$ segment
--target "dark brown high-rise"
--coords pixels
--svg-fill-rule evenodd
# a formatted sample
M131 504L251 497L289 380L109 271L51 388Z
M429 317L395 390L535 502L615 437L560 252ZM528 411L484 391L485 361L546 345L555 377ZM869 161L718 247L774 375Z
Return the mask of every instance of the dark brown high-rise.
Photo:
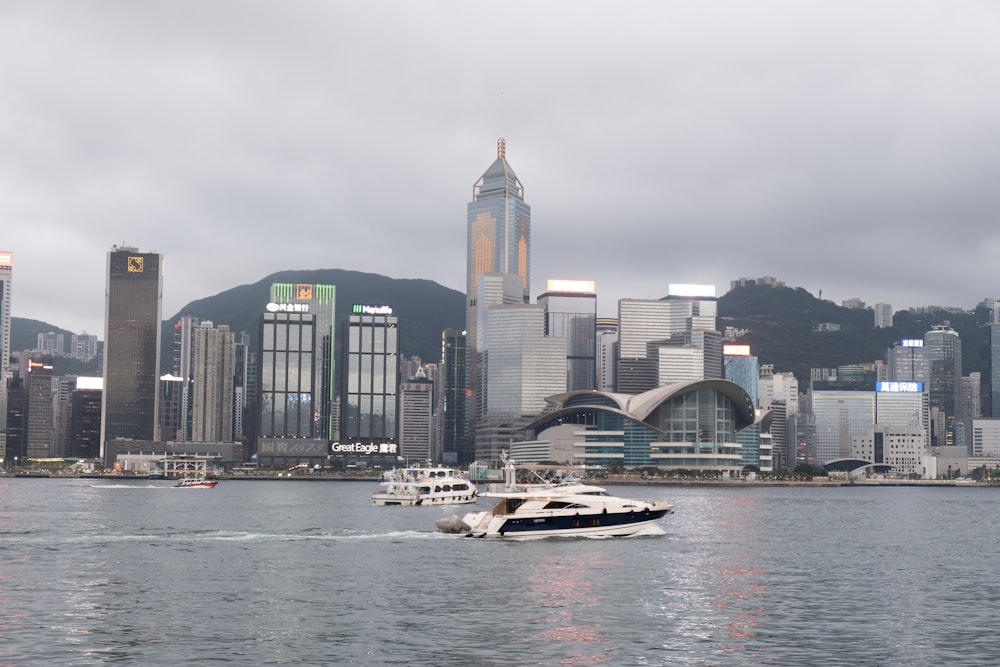
M160 254L141 253L135 248L114 246L108 254L106 293L104 364L103 371L104 384L102 406L101 453L106 465L112 464L119 449L128 448L129 440L156 441L159 380L159 356L162 289L162 263Z

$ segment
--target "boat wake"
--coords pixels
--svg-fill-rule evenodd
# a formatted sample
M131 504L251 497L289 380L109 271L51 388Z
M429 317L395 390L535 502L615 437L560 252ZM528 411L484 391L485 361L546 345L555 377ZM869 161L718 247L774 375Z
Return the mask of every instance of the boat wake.
M147 483L142 484L136 483L90 483L88 488L107 489L169 489L173 487Z
M83 546L97 546L124 543L144 543L160 545L183 545L192 546L200 544L225 543L243 543L252 544L302 542L363 542L425 540L447 539L451 536L434 531L394 531L379 533L369 533L357 531L344 531L340 533L322 533L310 535L287 533L265 533L246 531L222 531L218 530L200 531L162 529L154 532L109 534L105 533L80 534L71 536L33 533L1 533L5 539L27 544L31 543L50 548L72 545L76 548Z
M666 535L666 531L659 525L653 524L634 534L630 537L657 537Z
M193 541L252 542L319 542L356 541L354 542L390 540L433 539L447 538L446 535L433 531L392 531L380 533L371 533L359 531L347 530L337 533L324 532L312 534L290 533L264 533L236 531L212 531L200 534L177 534L165 536Z

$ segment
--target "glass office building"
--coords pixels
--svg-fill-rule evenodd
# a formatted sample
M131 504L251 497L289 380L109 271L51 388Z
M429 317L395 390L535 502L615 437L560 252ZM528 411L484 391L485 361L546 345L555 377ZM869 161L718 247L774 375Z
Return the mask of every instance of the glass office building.
M443 402L443 426L442 441L443 457L446 462L467 464L474 460L475 452L469 429L469 401L467 383L467 345L468 337L465 331L447 329L442 334Z
M924 342L930 367L929 382L929 400L931 409L937 409L944 413L946 422L945 442L941 442L937 434L932 431L932 446L943 446L954 444L954 425L957 412L956 405L959 393L962 364L962 349L959 334L948 326L933 326L931 331L925 333Z
M260 406L258 438L291 437L310 438L315 436L313 381L316 334L313 315L307 312L266 312L262 317L261 349L258 380L259 384L258 398Z
M344 324L343 335L343 374L341 390L341 428L340 449L334 453L357 454L369 456L397 456L397 397L399 378L399 357L398 320L388 306L355 305Z
M734 382L743 388L750 397L755 408L759 405L758 394L759 362L757 357L751 354L749 345L731 345L723 345L724 373L725 379ZM742 446L743 465L753 465L762 467L761 456L761 430L759 422L736 434L735 438Z
M10 318L12 283L12 252L0 251L0 458L5 458L7 401L7 376L10 353ZM6 458L12 458L15 454L11 452Z
M544 335L544 309L539 305L510 304L489 306L485 311L484 346L480 352L481 360L479 390L485 398L483 411L476 420L476 459L481 460L497 460L501 450L506 450L515 433L544 410L547 396L565 391L567 372L566 339Z
M116 450L112 443L117 440L153 441L158 439L159 354L162 293L162 260L160 254L139 252L136 248L115 246L107 255L107 269L103 379L101 452L106 464L114 462Z
M811 405L815 426L810 444L811 453L816 463L822 464L832 460L851 457L852 438L865 436L876 422L876 404L874 387L869 383L838 383L834 381L814 381L810 394Z
M545 335L566 339L567 370L566 389L570 391L597 389L596 295L593 281L576 281L548 280L547 291L536 300L545 310Z
M335 339L334 326L336 295L335 285L299 283L273 283L270 287L270 302L305 307L312 316L315 328L316 344L313 365L313 374L314 418L318 425L316 436L330 439L334 437L335 430L333 402L335 398Z
M506 160L505 140L501 137L498 141L497 158L474 184L472 198L467 207L467 262L466 329L468 333L469 351L467 386L475 393L474 384L478 375L480 337L478 331L479 309L485 296L480 292L481 277L487 274L506 274L516 280L516 303L528 303L530 292L530 206L525 202L523 185ZM477 406L483 402L476 396Z

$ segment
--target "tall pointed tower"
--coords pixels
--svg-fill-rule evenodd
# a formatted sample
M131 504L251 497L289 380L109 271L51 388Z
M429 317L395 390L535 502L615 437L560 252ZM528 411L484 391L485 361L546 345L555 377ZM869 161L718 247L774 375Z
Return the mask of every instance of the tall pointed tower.
M500 274L518 280L520 303L528 303L530 292L530 207L524 200L524 188L506 159L505 138L498 138L497 158L474 184L472 201L468 205L466 323L469 358L467 367L470 390L475 385L479 364L477 345L477 306L481 305L480 278L486 274Z

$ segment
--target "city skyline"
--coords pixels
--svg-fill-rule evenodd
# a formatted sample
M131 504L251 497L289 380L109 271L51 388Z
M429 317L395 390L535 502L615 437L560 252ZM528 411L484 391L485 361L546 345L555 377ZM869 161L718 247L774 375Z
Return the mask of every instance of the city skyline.
M190 301L290 268L339 268L430 280L464 291L462 208L502 134L536 217L530 270L536 286L551 278L595 280L600 317L613 316L617 299L663 297L669 282L711 283L722 293L732 278L771 275L837 302L854 297L904 308L929 305L969 307L995 291L990 250L1000 242L994 223L1000 208L992 183L1000 102L991 85L1000 73L995 16L987 4L913 7L903 2L817 5L771 0L750 4L573 3L571 31L563 5L527 6L514 13L499 7L392 4L389 21L384 7L151 2L138 3L7 3L0 11L0 248L14 252L14 314L78 331L100 332L104 251L112 244L135 245L164 256L164 313L173 314ZM73 271L74 288L64 288L65 271Z

